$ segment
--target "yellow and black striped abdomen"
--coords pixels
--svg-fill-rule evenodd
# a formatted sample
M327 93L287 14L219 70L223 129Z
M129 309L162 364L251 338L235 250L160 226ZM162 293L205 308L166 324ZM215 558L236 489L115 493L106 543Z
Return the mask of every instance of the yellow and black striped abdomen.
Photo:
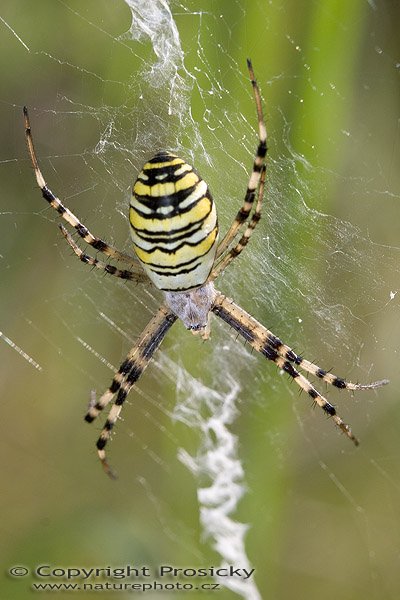
M157 288L168 291L184 291L204 284L211 270L216 253L218 232L216 209L207 185L185 161L167 152L160 152L145 164L134 185L130 208L130 226L135 252L149 277Z

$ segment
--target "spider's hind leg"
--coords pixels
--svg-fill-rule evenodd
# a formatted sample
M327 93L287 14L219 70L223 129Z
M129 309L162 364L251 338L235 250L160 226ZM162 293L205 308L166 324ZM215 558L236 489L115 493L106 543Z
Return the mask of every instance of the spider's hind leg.
M132 271L125 269L119 269L113 265L101 261L83 252L75 242L72 237L67 231L64 226L60 224L59 227L64 237L76 256L85 264L86 264L122 279L129 280L136 282L142 282L149 280L144 272Z
M256 81L251 61L248 58L247 64L256 104L258 122L259 140L251 174L242 207L239 210L230 228L218 245L217 254L217 259L228 249L242 226L247 220L251 212L259 185L261 174L265 164L265 160L267 152L267 133L263 115L260 90Z
M77 233L84 241L98 251L116 260L120 260L130 265L132 271L142 275L142 271L135 259L111 246L99 238L93 235L87 228L61 201L49 188L40 169L35 149L27 106L23 108L26 141L30 157L35 174L37 184L41 191L43 197L58 213Z
M247 245L255 229L261 218L262 206L266 172L266 167L265 163L262 167L259 185L257 195L257 200L256 207L248 224L242 236L236 245L226 252L214 266L209 277L209 281L214 281L225 269L244 249Z

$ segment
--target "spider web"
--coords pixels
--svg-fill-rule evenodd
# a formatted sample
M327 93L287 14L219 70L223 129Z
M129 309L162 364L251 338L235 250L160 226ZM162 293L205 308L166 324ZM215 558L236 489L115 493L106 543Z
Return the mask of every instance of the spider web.
M21 484L34 499L39 471L51 490L44 509L34 501L18 515L19 541L6 556L33 564L39 555L56 564L116 564L125 560L155 566L256 568L253 578L217 577L227 596L291 598L295 590L312 599L324 588L326 598L396 597L400 534L398 526L397 422L389 402L397 386L399 255L396 213L400 190L396 162L398 155L398 52L389 35L390 10L370 1L350 13L326 7L326 35L352 37L346 52L358 45L356 67L349 75L316 58L324 43L308 15L310 42L293 21L281 18L301 9L288 0L266 2L140 1L81 3L38 1L33 15L30 3L21 2L19 13L7 2L0 14L3 36L13 53L18 84L1 96L7 126L1 166L9 173L5 184L3 274L6 289L1 330L4 392L12 391L14 402L5 395L6 422L14 425L3 433L4 453L14 452L5 475L22 470ZM101 478L92 445L99 432L79 422L91 388L101 392L161 300L156 291L92 273L71 257L53 222L57 217L42 205L22 145L20 107L29 104L36 147L47 183L94 233L127 252L129 245L126 208L131 184L143 162L161 148L168 148L194 164L210 187L218 207L222 232L227 229L243 198L257 142L255 108L244 63L250 54L262 92L270 144L267 193L263 219L245 253L225 273L216 286L306 357L346 378L365 382L390 376L393 388L354 399L322 389L364 442L356 454L294 386L237 340L222 323L213 318L212 340L203 345L176 324L136 389L129 397L108 453L121 478L114 487ZM43 540L24 552L27 536L33 529ZM64 524L58 529L42 525L46 514ZM347 549L339 553L331 550L338 537ZM54 533L70 543L55 547ZM10 519L3 532L15 534ZM47 27L62 20L64 28Z

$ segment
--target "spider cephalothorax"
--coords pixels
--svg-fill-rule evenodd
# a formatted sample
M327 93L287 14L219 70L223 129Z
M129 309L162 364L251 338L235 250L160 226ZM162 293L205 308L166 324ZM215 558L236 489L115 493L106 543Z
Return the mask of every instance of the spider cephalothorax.
M207 339L211 312L233 328L257 351L285 372L331 417L342 432L357 445L358 441L347 424L340 418L335 409L297 369L302 370L337 388L351 390L374 389L386 384L387 379L364 385L347 382L298 355L271 332L231 300L215 289L213 281L245 247L260 219L266 172L267 134L264 122L259 89L254 77L252 65L248 59L248 68L257 109L259 142L243 204L225 236L219 242L216 208L207 185L187 162L171 153L165 151L159 152L144 165L133 187L129 216L134 250L138 261L94 236L61 202L47 186L39 167L34 148L27 108L24 108L26 138L38 185L47 201L88 245L112 259L121 261L129 265L129 269L121 269L101 261L83 252L64 227L60 227L65 238L81 261L121 278L138 282L150 281L164 293L165 301L150 321L116 373L109 388L98 400L93 399L84 419L91 423L107 405L115 398L97 443L99 457L106 472L114 476L105 455L105 447L128 393L143 372L168 331L178 318L187 328Z

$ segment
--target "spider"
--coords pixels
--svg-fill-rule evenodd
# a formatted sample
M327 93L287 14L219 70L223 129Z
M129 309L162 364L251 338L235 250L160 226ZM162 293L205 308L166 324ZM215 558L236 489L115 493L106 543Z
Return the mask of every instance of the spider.
M149 282L164 293L164 301L148 324L114 376L111 385L99 399L92 398L84 419L91 424L114 399L96 445L99 458L106 473L111 477L115 476L106 457L105 448L128 393L141 376L172 325L180 318L187 329L205 339L209 337L211 312L237 331L249 345L284 372L321 407L337 426L355 445L359 443L351 429L337 413L335 408L298 369L340 389L355 390L375 389L389 382L384 380L364 385L349 382L325 370L299 355L253 317L214 287L214 281L233 260L238 257L248 243L261 217L266 171L267 137L259 88L255 78L251 60L246 60L255 101L258 121L258 145L243 204L224 237L219 241L216 207L206 183L193 168L182 159L167 151L160 151L144 165L133 186L129 215L130 229L136 259L116 249L91 233L48 187L41 172L35 152L27 107L23 108L26 139L37 182L44 198L90 247L108 257L128 265L130 269L121 269L97 259L83 252L63 225L59 225L63 235L77 257L83 262L117 277L137 282Z

